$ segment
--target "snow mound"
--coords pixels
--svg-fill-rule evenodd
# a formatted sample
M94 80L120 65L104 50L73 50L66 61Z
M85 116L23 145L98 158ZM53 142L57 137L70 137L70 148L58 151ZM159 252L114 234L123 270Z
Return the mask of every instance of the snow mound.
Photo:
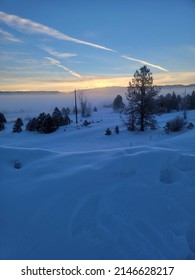
M2 210L0 216L1 227L0 240L1 244L0 259L7 259L195 259L195 245L194 241L195 229L195 178L194 174L195 166L195 155L190 153L183 153L178 150L145 146L100 150L89 152L59 152L35 148L14 148L4 146L0 147L0 165L1 191L0 204ZM15 163L20 163L20 168L16 168Z

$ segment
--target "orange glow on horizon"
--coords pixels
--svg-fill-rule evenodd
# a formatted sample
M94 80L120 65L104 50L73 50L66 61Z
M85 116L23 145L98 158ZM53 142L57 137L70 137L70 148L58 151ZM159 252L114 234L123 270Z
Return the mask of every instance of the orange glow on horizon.
M32 80L21 79L15 83L9 83L6 85L0 85L0 90L3 91L53 91L70 92L76 89L82 90L87 89L99 88L110 87L127 87L132 78L131 76L116 77L112 76L108 77L87 77L83 79L77 79L66 81L60 80L55 82L51 82L48 80L36 82L32 82ZM167 85L182 84L186 85L195 83L195 72L168 72L170 73L157 74L153 74L154 81L154 85Z

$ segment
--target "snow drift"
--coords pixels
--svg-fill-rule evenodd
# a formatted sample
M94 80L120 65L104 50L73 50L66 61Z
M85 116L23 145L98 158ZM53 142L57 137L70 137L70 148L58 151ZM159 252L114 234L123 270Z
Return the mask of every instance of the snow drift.
M194 172L195 168L195 156L191 154L183 154L178 151L141 146L136 148L117 149L104 151L68 153L60 153L39 149L26 149L5 147L1 148L1 238L1 248L0 257L6 259L161 259L195 259L195 246L194 242L195 230L195 192L194 188L195 182ZM22 163L19 169L15 168L15 161Z

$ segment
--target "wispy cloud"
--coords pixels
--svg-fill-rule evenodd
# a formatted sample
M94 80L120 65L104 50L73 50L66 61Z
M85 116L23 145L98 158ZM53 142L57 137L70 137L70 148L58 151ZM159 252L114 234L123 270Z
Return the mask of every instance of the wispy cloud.
M63 69L72 75L80 79L83 77L79 74L75 72L61 63L61 62L55 59L48 57L45 58L51 63L51 64L61 68Z
M68 58L77 56L77 54L71 53L64 53L58 52L52 48L46 47L42 47L40 48L47 52L51 55L52 55L58 58Z
M22 18L18 16L14 15L11 15L4 12L0 11L0 21L13 28L21 32L24 32L34 34L43 34L60 40L64 40L73 42L79 44L87 45L91 47L108 51L115 51L111 49L100 45L85 41L75 38L69 36L57 30L44 25L40 24L29 19Z
M151 66L152 67L163 71L168 72L168 70L160 66L153 64L150 63L146 61L138 59L133 58L128 56L122 55L121 57L131 61L135 61L141 63L145 65Z
M6 31L1 28L0 29L0 36L4 38L3 39L10 42L15 42L20 43L23 41L21 40L10 33Z

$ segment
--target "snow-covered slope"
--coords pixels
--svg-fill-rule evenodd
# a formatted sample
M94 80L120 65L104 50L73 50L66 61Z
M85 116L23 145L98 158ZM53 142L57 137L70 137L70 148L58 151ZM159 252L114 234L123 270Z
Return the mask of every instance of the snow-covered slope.
M0 222L1 226L0 235L0 259L195 259L195 146L194 138L195 134L195 129L165 135L162 128L166 121L174 117L176 113L166 115L159 117L159 130L142 132L128 132L121 122L119 115L106 108L101 108L90 118L93 122L89 127L77 126L73 123L65 129L62 127L54 133L46 135L25 131L19 134L11 132L12 123L7 123L7 129L0 133ZM119 136L113 132L111 136L104 136L104 130L109 126L113 131L117 124L121 130ZM189 120L195 122L195 112L191 110L188 114Z

